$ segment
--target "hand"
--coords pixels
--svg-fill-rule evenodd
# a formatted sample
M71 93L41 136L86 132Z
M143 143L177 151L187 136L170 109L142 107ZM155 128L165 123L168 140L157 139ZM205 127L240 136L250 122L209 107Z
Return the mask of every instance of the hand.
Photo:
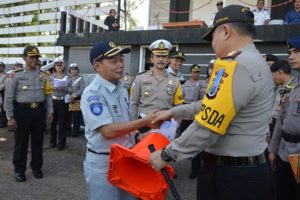
M160 124L160 125L165 121L171 119L173 117L172 112L171 110L163 110L165 111L160 111L156 113L156 116L154 120L153 119L151 123L152 125L153 126L154 126L158 124Z
M277 169L276 164L277 155L270 152L269 155L269 159L271 164L271 168L273 172L276 172L276 167Z
M8 121L8 126L11 128L16 129L17 127L17 126L16 122L14 118L10 118Z
M167 165L167 161L166 163L163 159L162 161L161 155L161 151L163 150L158 150L154 152L150 155L150 157L148 161L156 171L159 171Z
M151 123L155 118L158 111L158 109L156 109L154 110L149 113L144 117L142 119L144 120L145 124L145 126L151 125Z
M50 124L53 120L53 115L54 114L50 113L48 115L48 121Z

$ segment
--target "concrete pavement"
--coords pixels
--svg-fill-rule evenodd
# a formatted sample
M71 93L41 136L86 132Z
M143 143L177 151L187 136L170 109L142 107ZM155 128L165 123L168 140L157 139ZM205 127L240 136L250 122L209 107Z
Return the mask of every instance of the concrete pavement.
M27 181L23 183L19 183L15 182L12 161L12 157L14 141L14 132L9 132L5 127L0 130L0 199L11 200L36 200L40 199L45 200L83 200L87 199L84 176L83 175L83 163L86 143L83 134L76 138L68 138L66 148L63 152L48 148L49 144L49 135L45 135L44 148L44 163L43 167L44 179L35 179L32 174L29 166L30 158L30 151L28 154L27 172L26 170ZM196 198L196 180L190 180L188 177L190 170L190 161L184 161L173 164L178 177L174 182L176 188L181 196L182 200L191 200ZM171 194L168 194L166 200L172 200L173 198Z

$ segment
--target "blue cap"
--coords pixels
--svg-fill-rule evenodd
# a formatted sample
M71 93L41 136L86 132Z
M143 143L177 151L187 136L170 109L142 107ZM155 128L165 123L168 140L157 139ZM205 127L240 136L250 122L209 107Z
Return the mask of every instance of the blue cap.
M295 48L300 50L300 36L298 36L288 39L287 44L288 42L288 49Z
M92 65L94 61L112 57L118 54L126 54L130 52L132 50L129 48L124 48L124 49L119 46L115 46L117 45L113 42L111 41L104 41L106 42L99 43L92 47L90 51L90 61Z

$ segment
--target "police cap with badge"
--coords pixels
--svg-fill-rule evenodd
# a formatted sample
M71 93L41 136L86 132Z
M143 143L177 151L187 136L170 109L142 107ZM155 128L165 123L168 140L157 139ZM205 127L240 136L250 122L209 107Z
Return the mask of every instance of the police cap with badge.
M28 46L26 47L25 47L23 52L23 56L29 56L31 57L36 56L41 57L40 53L37 47L35 46Z
M160 40L157 40L150 44L149 48L152 52L154 55L167 56L169 55L169 53L172 49L172 45L169 41L162 39L158 39Z
M200 66L196 64L193 64L190 68L190 72L200 72L201 70L200 71Z
M99 60L110 58L118 54L125 54L130 53L131 49L129 48L124 48L124 49L119 46L117 46L114 42L110 41L104 41L106 42L99 43L92 47L90 51L90 63L92 64L96 61L101 61Z
M185 60L185 56L183 52L181 51L175 51L171 56L171 58L181 58L184 62Z
M288 39L287 43L288 45L288 49L296 48L296 49L300 50L300 36L298 36Z
M202 36L202 39L209 41L212 41L212 35L213 33L216 29L218 27L221 25L228 23L232 23L236 22L241 23L249 23L253 25L254 23L254 16L252 12L251 12L249 8L238 5L231 5L224 7L224 8L217 12L213 22L213 26L211 27L207 33Z

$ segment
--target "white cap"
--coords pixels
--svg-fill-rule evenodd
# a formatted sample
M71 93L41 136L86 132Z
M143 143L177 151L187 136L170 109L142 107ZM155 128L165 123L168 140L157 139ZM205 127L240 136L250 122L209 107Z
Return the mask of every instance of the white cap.
M71 63L69 66L69 68L78 67L77 63Z
M64 63L63 59L59 58L56 58L54 61L54 63Z
M160 39L155 41L151 44L150 44L149 48L152 52L153 54L158 55L169 55L169 53L172 49L172 45L169 41L162 39Z

